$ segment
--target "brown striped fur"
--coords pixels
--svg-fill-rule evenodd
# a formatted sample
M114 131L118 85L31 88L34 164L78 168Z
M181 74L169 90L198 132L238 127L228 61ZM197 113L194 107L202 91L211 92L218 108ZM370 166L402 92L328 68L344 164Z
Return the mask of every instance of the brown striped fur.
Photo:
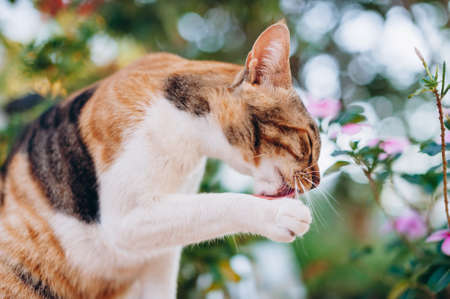
M32 178L28 161L22 154L16 154L8 169L9 174L5 182L5 203L1 213L0 222L1 239L0 244L0 298L115 298L125 291L127 286L115 282L107 281L100 277L91 277L87 281L78 269L72 268L66 259L64 251L45 218L54 213L43 191ZM28 277L28 282L24 282L24 277Z

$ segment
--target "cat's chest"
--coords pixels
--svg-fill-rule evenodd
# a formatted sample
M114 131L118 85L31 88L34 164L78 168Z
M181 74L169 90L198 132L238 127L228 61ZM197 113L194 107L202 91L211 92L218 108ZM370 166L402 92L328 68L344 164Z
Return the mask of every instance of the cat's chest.
M100 186L101 192L105 195L123 194L125 196L137 196L144 194L193 193L198 186L202 177L205 164L205 159L194 151L182 151L183 142L180 142L180 147L169 151L160 148L146 132L138 132L129 138L123 150L107 171L103 172L100 176Z
M204 173L206 164L206 157L201 159L201 160L198 164L186 177L184 181L180 186L178 189L178 192L183 193L193 193L197 192L200 184L203 178Z

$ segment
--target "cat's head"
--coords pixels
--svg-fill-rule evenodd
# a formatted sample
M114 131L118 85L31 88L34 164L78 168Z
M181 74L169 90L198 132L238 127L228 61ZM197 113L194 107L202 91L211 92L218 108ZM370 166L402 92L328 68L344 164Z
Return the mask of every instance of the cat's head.
M222 130L229 144L240 152L240 157L229 162L236 168L255 177L255 192L262 195L277 197L287 195L292 196L296 185L301 193L313 188L319 184L320 176L317 164L320 152L320 136L316 122L312 119L292 85L289 57L290 37L288 28L285 23L281 21L267 28L257 39L247 57L244 68L236 77L233 84L228 90L228 100L223 101L217 116Z

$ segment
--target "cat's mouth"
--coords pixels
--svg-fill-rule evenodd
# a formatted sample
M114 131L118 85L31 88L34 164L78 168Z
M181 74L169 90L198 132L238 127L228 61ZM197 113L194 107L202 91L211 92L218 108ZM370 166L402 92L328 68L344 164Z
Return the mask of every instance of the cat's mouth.
M264 192L257 194L255 194L255 196L266 199L276 199L289 197L290 198L294 198L296 193L295 189L290 186L286 181L284 176L281 171L277 168L276 169L281 179L281 185L274 194L268 194Z
M284 183L277 191L275 194L269 194L263 193L255 195L255 196L266 199L276 199L289 197L290 198L294 198L295 196L295 189L291 188L291 187Z

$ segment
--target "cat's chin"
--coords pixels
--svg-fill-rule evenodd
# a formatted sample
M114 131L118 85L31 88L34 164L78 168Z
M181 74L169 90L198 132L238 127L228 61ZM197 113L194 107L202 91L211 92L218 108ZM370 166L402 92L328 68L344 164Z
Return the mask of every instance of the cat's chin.
M280 190L275 194L271 195L263 193L261 194L255 194L254 196L265 199L273 200L271 199L290 198L294 198L295 196L295 190L289 187L285 188L280 188Z

